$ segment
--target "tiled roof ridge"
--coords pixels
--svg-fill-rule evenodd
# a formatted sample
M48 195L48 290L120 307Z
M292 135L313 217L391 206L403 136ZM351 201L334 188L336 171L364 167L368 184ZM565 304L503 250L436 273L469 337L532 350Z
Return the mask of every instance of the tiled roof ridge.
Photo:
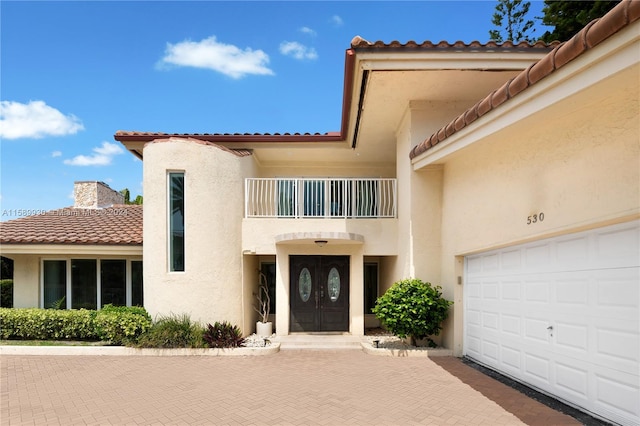
M244 157L252 155L252 151L248 149L236 149L228 148L222 145L212 142L191 137L181 137L172 135L171 137L160 139L155 139L149 142L150 144L170 142L176 140L185 140L193 143L215 147L216 148L229 153L238 157Z
M407 49L448 49L452 48L457 49L476 49L480 48L493 49L511 49L516 48L520 49L525 48L542 48L547 49L561 43L558 41L554 41L548 44L542 41L538 41L531 43L524 41L517 43L508 40L502 43L491 41L485 43L475 40L468 43L459 40L454 42L450 42L443 40L436 43L429 41L424 41L419 43L411 39L405 43L400 42L396 40L389 42L378 41L372 42L368 41L360 36L355 36L351 42L351 48L356 50L363 49L392 49L396 48Z
M511 79L470 108L437 131L424 141L414 147L410 153L411 160L472 123L479 118L549 75L627 26L640 18L640 1L634 0L623 0L605 15L592 21L569 40L558 45L548 54Z

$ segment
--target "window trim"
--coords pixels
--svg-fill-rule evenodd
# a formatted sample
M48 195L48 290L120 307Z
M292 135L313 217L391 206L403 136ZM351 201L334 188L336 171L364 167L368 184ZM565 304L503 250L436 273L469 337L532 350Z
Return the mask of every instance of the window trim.
M185 221L186 203L185 191L186 183L186 172L183 170L167 170L167 177L166 182L167 186L166 199L167 238L167 272L171 274L175 273L180 274L186 272L186 219ZM171 181L172 175L182 175L183 181L183 192L182 196L183 210L183 240L182 244L183 248L183 261L182 270L174 270L172 257L173 249L172 245L173 241L172 236L172 224L171 197L172 193L171 186Z

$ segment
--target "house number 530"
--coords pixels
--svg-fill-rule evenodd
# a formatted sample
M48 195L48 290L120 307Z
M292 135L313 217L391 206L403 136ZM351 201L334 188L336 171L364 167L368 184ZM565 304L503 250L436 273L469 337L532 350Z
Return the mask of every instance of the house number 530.
M538 222L542 222L543 221L545 216L543 212L539 212L541 213L534 214L527 217L527 225L533 224Z

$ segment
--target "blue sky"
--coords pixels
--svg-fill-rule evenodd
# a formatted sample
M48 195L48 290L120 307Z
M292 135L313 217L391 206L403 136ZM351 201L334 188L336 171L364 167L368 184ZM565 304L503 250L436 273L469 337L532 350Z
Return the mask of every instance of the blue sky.
M133 198L142 192L142 164L112 138L117 130L157 131L170 133L319 132L338 131L340 124L345 51L356 34L370 41L487 41L496 1L324 2L111 1L111 2L0 1L0 220L14 219L24 214L15 210L47 210L72 205L73 181L100 180L117 190L129 187ZM533 1L529 18L541 15L542 1ZM535 36L545 31L539 26Z

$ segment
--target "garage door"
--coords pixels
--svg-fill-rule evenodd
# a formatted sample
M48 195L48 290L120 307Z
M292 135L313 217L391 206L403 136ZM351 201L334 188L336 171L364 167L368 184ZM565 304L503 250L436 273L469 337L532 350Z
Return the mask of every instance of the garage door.
M640 425L640 309L640 220L628 223L519 245L466 257L464 299L464 355L568 403L620 424Z

